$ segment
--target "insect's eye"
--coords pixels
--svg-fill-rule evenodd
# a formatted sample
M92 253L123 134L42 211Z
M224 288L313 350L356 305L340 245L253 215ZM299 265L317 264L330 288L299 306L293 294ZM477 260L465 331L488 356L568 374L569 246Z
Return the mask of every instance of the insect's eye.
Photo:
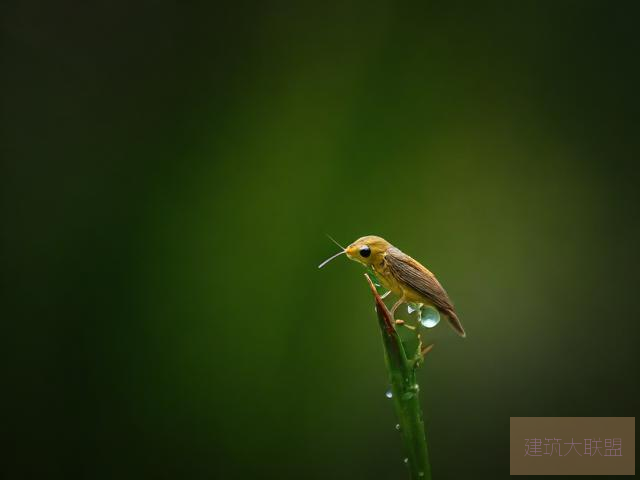
M360 255L365 258L370 256L371 252L370 247L366 246L361 247L359 251Z

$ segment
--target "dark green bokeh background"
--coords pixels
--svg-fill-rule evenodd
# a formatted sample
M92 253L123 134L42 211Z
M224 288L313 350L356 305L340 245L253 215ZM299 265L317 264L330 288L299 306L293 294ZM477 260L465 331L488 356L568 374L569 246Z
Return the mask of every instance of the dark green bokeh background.
M401 447L391 403L382 395L388 385L371 298L359 266L342 259L319 271L316 264L336 251L325 232L346 243L364 234L380 234L431 268L449 290L469 335L464 341L443 324L428 334L437 346L419 375L435 479L507 476L509 416L635 416L637 396L638 250L638 16L631 2L443 2L297 6L276 2L184 5L180 2L52 2L23 0L3 2L0 78L2 97L2 333L4 478L404 478Z

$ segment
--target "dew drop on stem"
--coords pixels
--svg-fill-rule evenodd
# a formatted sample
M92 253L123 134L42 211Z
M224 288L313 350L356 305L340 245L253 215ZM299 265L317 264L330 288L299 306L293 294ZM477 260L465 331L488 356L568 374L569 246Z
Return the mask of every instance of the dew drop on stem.
M429 328L433 328L439 323L440 319L440 315L438 311L434 308L430 306L424 306L420 309L419 316L419 321L424 327Z

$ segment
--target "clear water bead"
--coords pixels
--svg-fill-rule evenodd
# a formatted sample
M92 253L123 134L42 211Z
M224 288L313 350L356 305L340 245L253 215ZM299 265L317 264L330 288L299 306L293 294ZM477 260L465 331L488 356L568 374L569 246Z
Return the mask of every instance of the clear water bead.
M424 306L420 309L419 316L419 320L422 325L427 328L432 328L436 326L440 321L440 315L438 311L434 307L428 306Z
M400 428L400 424L396 424L395 429L399 431L400 431L401 427Z
M385 392L385 396L388 398L392 398L393 396L393 394L391 388L390 388Z

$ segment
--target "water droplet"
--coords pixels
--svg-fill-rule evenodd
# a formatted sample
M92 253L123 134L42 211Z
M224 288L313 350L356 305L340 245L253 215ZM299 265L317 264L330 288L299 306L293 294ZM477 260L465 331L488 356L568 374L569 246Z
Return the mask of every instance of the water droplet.
M392 398L393 396L393 394L391 388L390 388L385 392L385 396L388 398Z
M438 311L434 308L430 306L425 306L420 309L420 314L419 320L422 325L427 328L433 328L439 323L440 319L440 315Z
M420 471L419 473L418 471L418 476L421 477L423 477L424 476L424 472Z
M400 428L400 424L396 424L395 429L399 431L400 431L401 427Z
M408 460L409 462L408 458L405 457L403 461L404 461L405 464L408 464Z

